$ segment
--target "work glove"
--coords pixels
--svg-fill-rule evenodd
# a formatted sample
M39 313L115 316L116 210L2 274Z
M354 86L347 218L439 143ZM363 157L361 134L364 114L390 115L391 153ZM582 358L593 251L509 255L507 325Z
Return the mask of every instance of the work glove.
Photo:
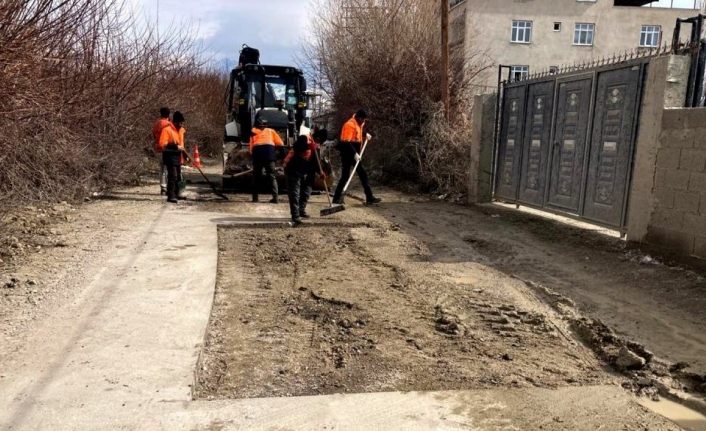
M358 162L362 159L361 158L360 154L356 152L354 156L355 161Z

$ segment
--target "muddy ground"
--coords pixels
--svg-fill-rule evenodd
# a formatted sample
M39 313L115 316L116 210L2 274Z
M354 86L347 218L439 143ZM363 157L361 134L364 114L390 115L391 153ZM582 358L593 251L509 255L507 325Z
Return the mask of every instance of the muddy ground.
M393 202L376 209L377 213L432 247L435 260L445 262L474 260L508 274L546 286L573 300L584 314L600 319L620 335L648 346L658 356L672 362L687 362L693 372L706 375L706 273L697 269L686 269L678 264L664 265L657 256L652 256L620 239L493 205L471 208L450 205L441 210L436 202Z
M252 397L392 390L423 390L528 386L551 387L612 382L655 398L662 378L669 390L686 388L659 361L677 363L692 374L706 373L706 289L703 272L664 263L622 240L498 206L465 207L386 190L384 205L370 208L350 202L349 210L333 218L338 221L367 225L363 227L268 230L221 229L218 288L212 319L195 395L204 398ZM656 355L650 369L627 371L615 366L618 349L627 343L648 359ZM580 315L599 319L583 322L579 328L542 292L548 290ZM688 391L703 384L698 380Z
M393 227L370 225L366 227L323 227L260 229L221 228L220 234L219 276L214 311L196 392L199 397L235 398L389 391L409 391L503 387L550 387L617 382L587 348L574 342L550 308L534 299L522 283L492 269L470 262L449 264L434 262L433 253L421 242Z

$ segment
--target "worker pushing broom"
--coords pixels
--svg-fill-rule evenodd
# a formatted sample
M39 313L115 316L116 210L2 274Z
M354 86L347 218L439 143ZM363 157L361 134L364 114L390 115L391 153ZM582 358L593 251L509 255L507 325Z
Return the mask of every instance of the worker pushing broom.
M302 219L309 218L306 209L315 178L318 173L324 180L324 185L329 203L329 207L321 210L320 215L325 216L334 214L345 210L343 199L354 175L358 174L364 189L366 197L366 204L377 204L382 200L375 197L369 184L367 174L361 163L366 147L372 137L367 133L363 143L363 129L367 116L367 112L361 109L344 125L338 147L342 162L342 174L332 203L317 147L325 142L328 134L326 130L318 130L311 134L308 129L303 127L299 137L285 159L285 172L287 176L287 184L292 222L296 227L302 223Z
M335 191L334 196L333 203L343 205L344 201L345 193L352 180L353 176L357 174L363 187L366 199L366 204L370 205L380 203L381 199L374 196L373 192L369 184L367 173L361 163L362 157L371 137L368 133L363 141L364 135L363 130L365 126L368 115L365 110L361 109L356 112L354 116L343 125L338 147L340 154L342 166L341 177Z
M317 130L311 137L305 127L299 139L285 161L288 183L290 206L293 224L296 226L302 223L302 218L308 218L306 206L317 171L322 176L327 198L330 206L319 211L322 217L334 214L345 210L344 201L345 194L354 176L358 174L364 189L366 197L366 204L370 205L379 203L382 199L375 197L369 184L367 174L361 163L362 158L371 137L368 133L363 143L363 129L367 116L367 112L361 109L344 125L338 145L342 163L342 173L332 203L318 149L318 145L322 145L326 141L328 133L324 130ZM304 169L296 167L306 165L302 160L309 160L307 173L302 173Z

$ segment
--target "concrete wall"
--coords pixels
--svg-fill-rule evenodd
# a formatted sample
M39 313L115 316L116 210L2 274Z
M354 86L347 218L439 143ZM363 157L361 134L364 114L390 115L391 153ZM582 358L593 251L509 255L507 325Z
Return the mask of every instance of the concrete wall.
M706 108L686 109L665 109L662 116L661 129L655 167L654 188L655 202L645 241L691 256L706 259Z
M685 56L658 57L650 63L646 81L637 140L628 212L627 240L646 243L683 255L706 259L706 108L681 108L684 104L691 57Z
M467 13L465 50L468 56L482 51L490 64L519 65L530 65L530 73L547 69L551 66L557 66L581 62L612 55L616 53L637 48L639 44L641 25L659 25L662 29L662 42L670 42L676 19L698 15L698 10L682 9L628 7L615 7L612 0L583 1L569 0L468 0L452 9L452 14ZM511 43L511 32L512 20L529 20L533 22L533 32L531 44ZM573 46L574 27L575 23L595 23L595 37L593 46ZM479 77L478 84L492 86L497 85L497 68L492 68ZM561 32L554 32L553 26L555 22L562 22Z
M648 67L643 94L640 119L634 154L633 172L629 199L627 229L627 239L634 241L643 241L646 237L655 203L654 190L655 167L660 141L660 136L662 128L662 119L665 108L684 106L690 63L690 56L665 56L653 59Z
M469 174L468 203L477 203L490 202L492 198L492 174L493 170L492 163L494 148L494 134L496 107L496 94L489 94L475 97L472 115L473 130L470 147L471 168Z

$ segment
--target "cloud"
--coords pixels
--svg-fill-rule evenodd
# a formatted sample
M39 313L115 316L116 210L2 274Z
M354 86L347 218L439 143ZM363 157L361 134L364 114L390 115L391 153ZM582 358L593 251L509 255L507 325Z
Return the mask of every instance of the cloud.
M309 12L309 0L206 0L194 1L172 0L130 0L134 10L154 23L157 17L157 5L159 5L159 25L161 33L179 28L185 29L199 40L207 54L217 60L230 59L234 62L243 43L260 49L263 63L280 64L292 64L306 38L307 17Z

